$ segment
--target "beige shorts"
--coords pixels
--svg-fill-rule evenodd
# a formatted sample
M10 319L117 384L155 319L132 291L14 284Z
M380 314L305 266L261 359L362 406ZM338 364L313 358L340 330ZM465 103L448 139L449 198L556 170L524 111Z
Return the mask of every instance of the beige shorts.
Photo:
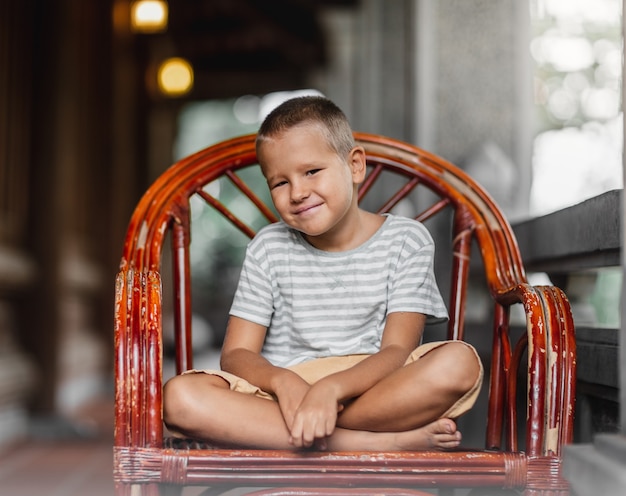
M322 378L337 372L348 369L369 356L363 354L315 359L286 368L295 372L307 382L313 384ZM472 388L443 414L441 418L456 418L467 412L474 404L479 394L483 378L483 367L476 350L469 344L459 341L469 347L474 353L480 368L479 374ZM184 374L197 373L202 373L219 376L229 383L231 390L247 394L251 394L269 400L275 400L274 396L262 390L258 387L237 376L221 370L204 370L194 369L184 372ZM451 341L439 341L424 344L418 347L410 354L405 363L407 365L418 360L432 350Z

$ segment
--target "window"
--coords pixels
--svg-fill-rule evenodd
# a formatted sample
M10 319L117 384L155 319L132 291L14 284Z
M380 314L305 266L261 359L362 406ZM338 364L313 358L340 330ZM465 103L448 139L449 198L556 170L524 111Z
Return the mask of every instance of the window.
M530 214L540 215L568 206L610 190L622 187L622 121L621 88L622 61L621 0L531 0L531 53L535 65L534 76L535 119L536 131L533 148L532 169L533 178L530 197Z

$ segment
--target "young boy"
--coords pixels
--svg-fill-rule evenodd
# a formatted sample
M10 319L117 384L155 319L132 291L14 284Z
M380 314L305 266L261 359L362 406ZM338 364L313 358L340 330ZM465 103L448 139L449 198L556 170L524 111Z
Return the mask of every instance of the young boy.
M413 450L455 448L462 441L453 419L471 408L480 388L483 370L475 350L463 342L438 342L419 346L426 321L446 320L447 313L433 276L434 245L428 231L417 221L392 215L383 216L362 210L357 203L357 189L367 173L364 149L354 143L351 127L339 107L323 97L300 97L285 102L269 114L261 126L256 143L258 159L282 221L263 228L249 244L231 311L221 356L221 371L193 371L170 379L164 389L164 420L174 435L198 438L224 445L274 449L383 450Z

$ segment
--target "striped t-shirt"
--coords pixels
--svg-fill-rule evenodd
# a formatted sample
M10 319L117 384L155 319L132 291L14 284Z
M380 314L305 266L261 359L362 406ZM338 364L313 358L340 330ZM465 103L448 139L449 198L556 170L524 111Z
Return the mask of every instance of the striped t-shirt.
M328 252L319 250L310 245L299 232L280 222L264 227L249 244L230 314L268 327L262 354L272 363L279 366L288 366L318 357L376 353L379 349L387 314L394 312L416 312L426 314L428 323L447 319L447 312L435 280L433 267L434 245L431 235L422 224L414 220L389 214L384 223L370 239L355 249L342 252Z

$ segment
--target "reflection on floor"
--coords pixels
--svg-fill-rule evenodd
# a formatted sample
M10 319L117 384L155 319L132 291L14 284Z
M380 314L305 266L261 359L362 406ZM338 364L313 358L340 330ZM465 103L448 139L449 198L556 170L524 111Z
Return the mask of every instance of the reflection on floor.
M52 442L46 441L34 441L14 448L0 455L0 485L2 494L14 496L112 496L114 488L112 478L112 448L111 443L75 441Z
M50 418L38 418L33 421L30 438L16 445L0 450L0 494L10 496L110 496L114 494L112 450L113 400L106 398L89 405L75 422Z

